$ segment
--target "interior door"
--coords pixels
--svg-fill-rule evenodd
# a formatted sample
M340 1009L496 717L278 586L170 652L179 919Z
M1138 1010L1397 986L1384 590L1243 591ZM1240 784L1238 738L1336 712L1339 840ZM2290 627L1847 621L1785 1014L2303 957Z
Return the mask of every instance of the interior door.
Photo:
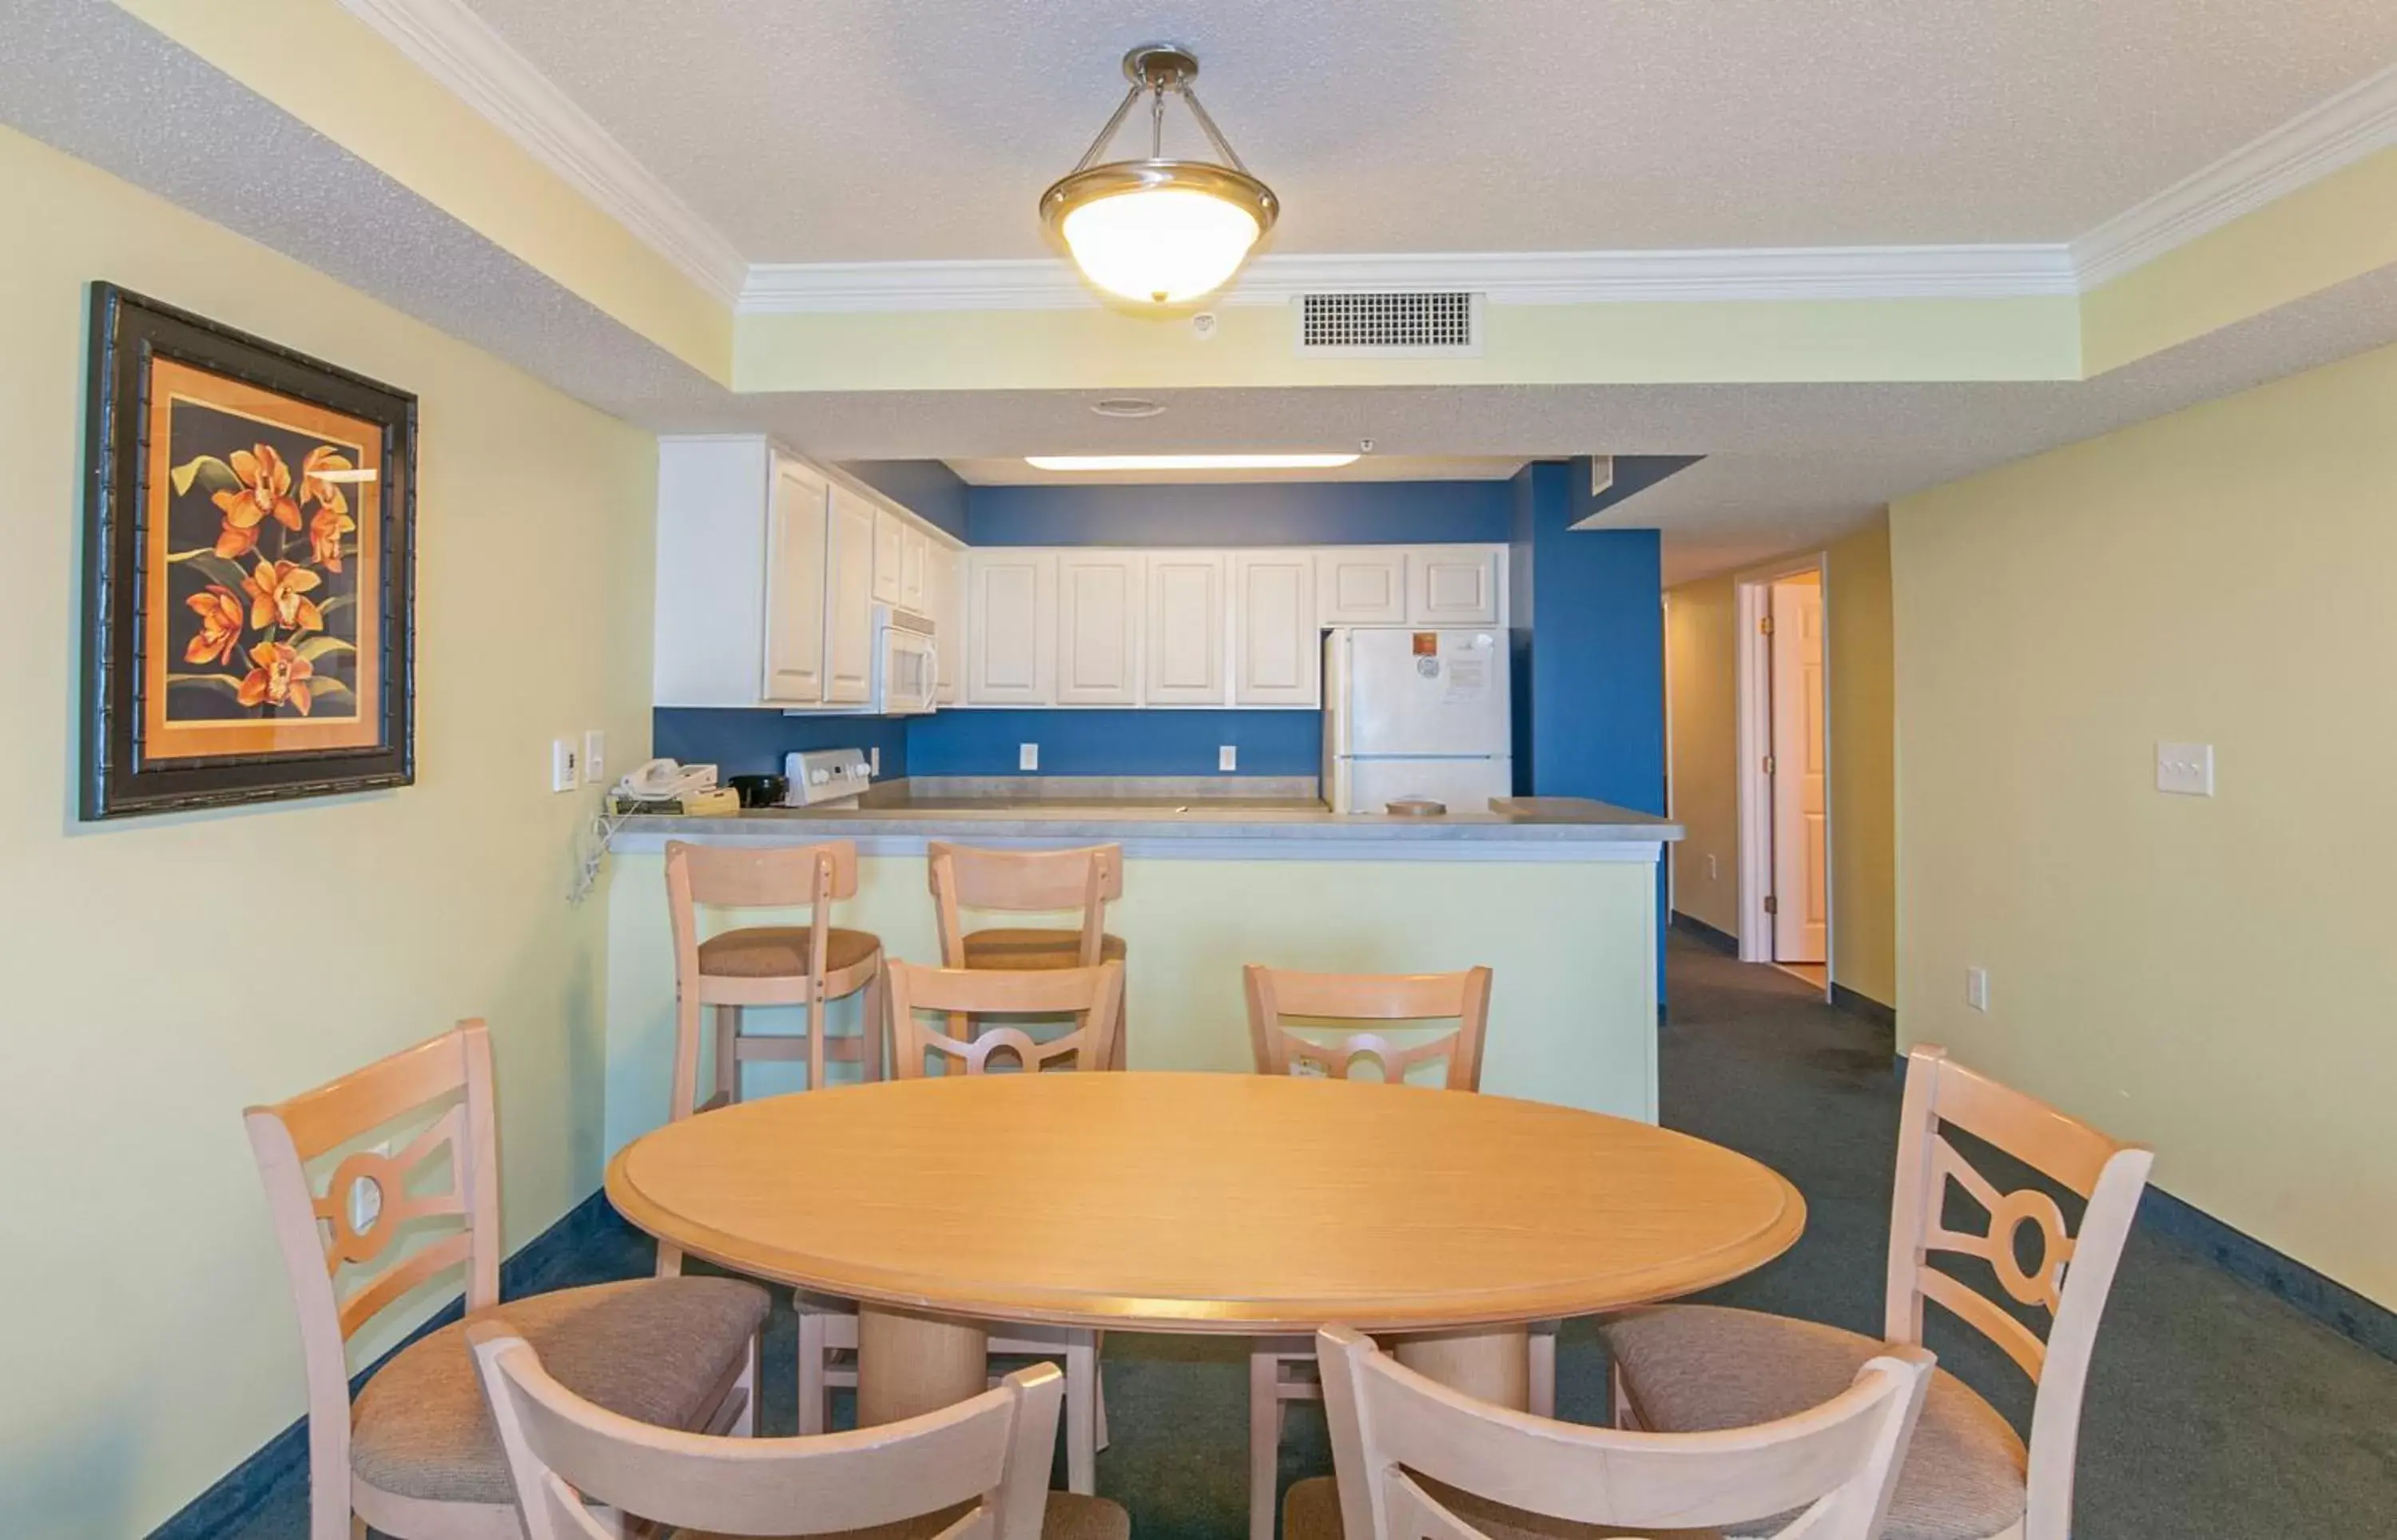
M1822 593L1819 581L1811 577L1772 585L1772 659L1774 852L1774 955L1776 962L1817 964L1826 961L1828 904Z

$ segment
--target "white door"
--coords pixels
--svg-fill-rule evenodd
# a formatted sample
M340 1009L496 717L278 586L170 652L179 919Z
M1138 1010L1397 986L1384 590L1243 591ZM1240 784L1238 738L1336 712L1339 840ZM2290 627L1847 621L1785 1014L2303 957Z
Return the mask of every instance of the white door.
M1053 551L974 551L966 557L969 586L967 701L975 705L1052 705L1055 560Z
M1819 582L1811 578L1772 585L1773 826L1774 830L1774 957L1777 962L1817 963L1825 962L1828 926L1825 736L1823 678L1822 592Z
M1227 611L1227 559L1223 552L1151 552L1145 557L1146 611L1143 647L1145 670L1144 704L1154 706L1220 706L1224 704Z
M875 508L871 580L871 597L873 601L893 605L903 604L905 522L886 509Z
M1339 752L1362 756L1503 756L1511 752L1508 655L1505 638L1493 629L1420 631L1395 629L1359 629L1338 633L1346 655L1341 667L1346 698L1337 703Z
M966 587L963 552L934 543L929 547L927 565L927 609L936 627L936 701L943 706L959 702L969 642L964 619Z
M1143 561L1139 554L1118 551L1065 552L1057 557L1056 702L1061 705L1137 705L1140 700Z
M930 538L914 524L904 524L902 530L901 586L898 603L901 607L918 614L929 614L929 580L927 568L931 551Z
M1407 618L1407 554L1403 550L1384 548L1340 548L1316 552L1318 578L1318 620L1323 626L1404 624Z
M814 704L823 700L825 636L827 484L797 464L777 459L768 524L767 617L763 699L777 704Z
M1319 704L1321 654L1316 613L1317 565L1312 552L1295 551L1239 552L1233 557L1234 624L1234 705L1243 707L1312 707Z
M858 704L870 700L874 645L872 605L877 508L844 486L832 488L826 560L827 584L824 698L827 703Z
M1411 552L1408 565L1411 582L1407 619L1410 625L1452 626L1496 625L1502 621L1499 601L1502 552L1490 547L1426 547Z

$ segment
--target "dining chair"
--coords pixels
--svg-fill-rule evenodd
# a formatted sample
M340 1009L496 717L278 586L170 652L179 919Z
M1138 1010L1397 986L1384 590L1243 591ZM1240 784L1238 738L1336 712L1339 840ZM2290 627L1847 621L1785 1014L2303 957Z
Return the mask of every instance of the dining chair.
M934 905L944 967L1026 971L1088 967L1128 959L1126 942L1105 930L1105 905L1123 896L1122 847L1113 844L1045 851L998 850L929 841L927 847L928 880ZM1073 928L1004 927L964 930L962 911L971 909L1031 914L1079 913ZM1105 1069L1124 1069L1127 1037L1119 1008L1116 1033ZM959 1022L952 1035L962 1035L965 1025Z
M718 1278L639 1280L500 1300L500 1202L491 1058L485 1024L473 1020L318 1088L244 1114L299 1318L307 1385L311 1540L352 1540L357 1520L397 1540L515 1540L523 1534L506 1462L476 1381L465 1334L483 1325L500 1326L536 1346L573 1392L634 1423L744 1433L754 1430L757 1343L769 1299L757 1285ZM464 1320L408 1342L378 1369L352 1403L347 1345L370 1321L462 1268ZM310 1168L331 1165L320 1189Z
M1933 1378L1919 1431L1896 1485L1883 1534L1896 1540L2068 1540L2082 1401L2096 1329L2153 1161L2149 1148L2123 1143L1948 1059L1941 1048L1918 1045L1908 1056L1887 1271L1884 1334L1895 1343L1922 1342L1924 1301L1936 1302L1998 1346L2035 1386L2029 1445L1989 1403L1944 1369ZM1808 1403L1882 1348L1870 1338L1811 1321L1712 1306L1647 1308L1601 1325L1614 1362L1617 1423L1680 1433L1722 1428L1774 1417ZM1945 1128L1958 1129L2078 1198L2082 1211L2076 1235L2045 1185L2003 1190L1948 1139ZM1934 1254L1962 1255L2006 1299L1932 1262ZM1970 1227L1974 1206L1987 1216L1983 1228L1950 1228L1950 1216ZM2029 1262L2022 1245L2027 1228L2037 1241ZM2046 1318L2045 1337L2026 1322Z
M1478 1091L1493 974L1487 966L1449 974L1387 976L1302 973L1249 963L1243 973L1256 1072L1271 1075L1313 1074L1349 1080L1370 1063L1384 1082L1401 1084L1421 1066L1440 1065L1440 1084L1451 1090ZM1320 1400L1319 1383L1306 1372L1314 1361L1313 1343L1304 1336L1260 1339L1250 1358L1251 1540L1273 1540L1279 1448L1287 1401ZM1554 1325L1544 1323L1529 1335L1529 1406L1543 1415L1554 1410ZM1391 1024L1405 1024L1416 1033L1428 1022L1454 1020L1454 1029L1405 1044L1386 1035ZM1375 1023L1386 1030L1344 1030L1359 1023Z
M670 1117L677 1120L702 1109L697 1094L702 1007L713 1007L716 1033L715 1087L706 1106L740 1101L742 1063L806 1058L808 1090L824 1086L827 1059L859 1063L865 1081L881 1079L882 1017L878 994L884 951L876 935L832 924L832 904L856 896L858 879L856 847L849 841L771 848L705 846L670 840L665 848L665 870L676 965L676 1034ZM700 907L809 908L808 923L745 926L700 937ZM804 1036L749 1034L741 1029L745 1006L802 1005L807 1010ZM828 1002L864 991L862 1029L857 1036L827 1039L825 1017Z
M871 1533L885 1540L1129 1540L1129 1521L1122 1507L1105 1500L1046 1491L1062 1386L1053 1365L1021 1370L972 1400L896 1423L839 1434L739 1440L644 1426L596 1405L551 1374L537 1347L494 1321L475 1327L471 1345L532 1540L618 1540L617 1515L631 1515L685 1535L782 1536Z
M1120 1006L1123 964L1113 961L1090 968L1025 972L931 968L894 961L887 966L895 1072L900 1080L924 1077L932 1063L944 1073L982 1074L1012 1064L1023 1072L1047 1072L1066 1061L1084 1073L1104 1066ZM1067 1490L1080 1494L1095 1492L1095 1454L1106 1444L1103 1390L1098 1365L1100 1334L1085 1329L1011 1323L991 1336L987 1350L998 1356L1058 1357L1065 1363ZM800 1431L820 1431L828 1425L830 1393L837 1387L855 1387L858 1322L855 1315L806 1309L800 1316ZM1073 1016L1077 1025L1044 1042L1017 1027L985 1025L969 1040L923 1024L918 1013L929 1013L948 1023L974 1015Z
M1890 1345L1873 1354L1825 1401L1762 1424L1710 1434L1663 1434L1568 1425L1477 1401L1400 1365L1351 1329L1335 1326L1318 1334L1335 1473L1293 1485L1285 1508L1284 1540L1574 1540L1697 1531L1812 1540L1872 1540L1923 1401L1932 1356L1916 1346Z

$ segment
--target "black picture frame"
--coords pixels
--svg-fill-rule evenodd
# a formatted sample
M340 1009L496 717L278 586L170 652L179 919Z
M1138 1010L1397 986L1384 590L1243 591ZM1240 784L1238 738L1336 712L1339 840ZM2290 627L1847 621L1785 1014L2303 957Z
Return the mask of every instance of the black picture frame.
M98 820L402 787L414 782L415 395L103 281L90 285L86 444L80 817ZM164 707L152 709L159 670L150 666L170 591L151 524L164 500L154 486L154 378L160 360L372 427L378 483L372 497L352 490L380 541L358 532L352 562L352 680L374 669L374 690L357 692L343 734L363 740L339 746L169 754L149 740ZM263 705L250 702L244 684L241 702L219 710L265 719L261 737L296 724L308 709L307 694L279 692ZM368 636L366 595L374 594L375 635ZM221 585L213 588L235 612L243 602ZM221 661L236 670L243 665L230 646ZM339 527L330 534L336 557L344 548ZM296 530L304 498L285 521ZM319 703L336 684L318 679ZM247 719L222 724L247 731Z

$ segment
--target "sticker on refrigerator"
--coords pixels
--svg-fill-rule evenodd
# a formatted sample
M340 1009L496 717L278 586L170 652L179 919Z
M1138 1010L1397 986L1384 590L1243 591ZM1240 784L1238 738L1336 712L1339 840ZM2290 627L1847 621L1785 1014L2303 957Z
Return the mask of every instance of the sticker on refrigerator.
M1412 634L1412 649L1413 656L1420 657L1436 657L1438 654L1438 633L1434 631L1416 631Z
M1485 659L1478 657L1465 657L1453 659L1449 666L1445 703L1453 704L1479 700L1488 687L1488 667Z

